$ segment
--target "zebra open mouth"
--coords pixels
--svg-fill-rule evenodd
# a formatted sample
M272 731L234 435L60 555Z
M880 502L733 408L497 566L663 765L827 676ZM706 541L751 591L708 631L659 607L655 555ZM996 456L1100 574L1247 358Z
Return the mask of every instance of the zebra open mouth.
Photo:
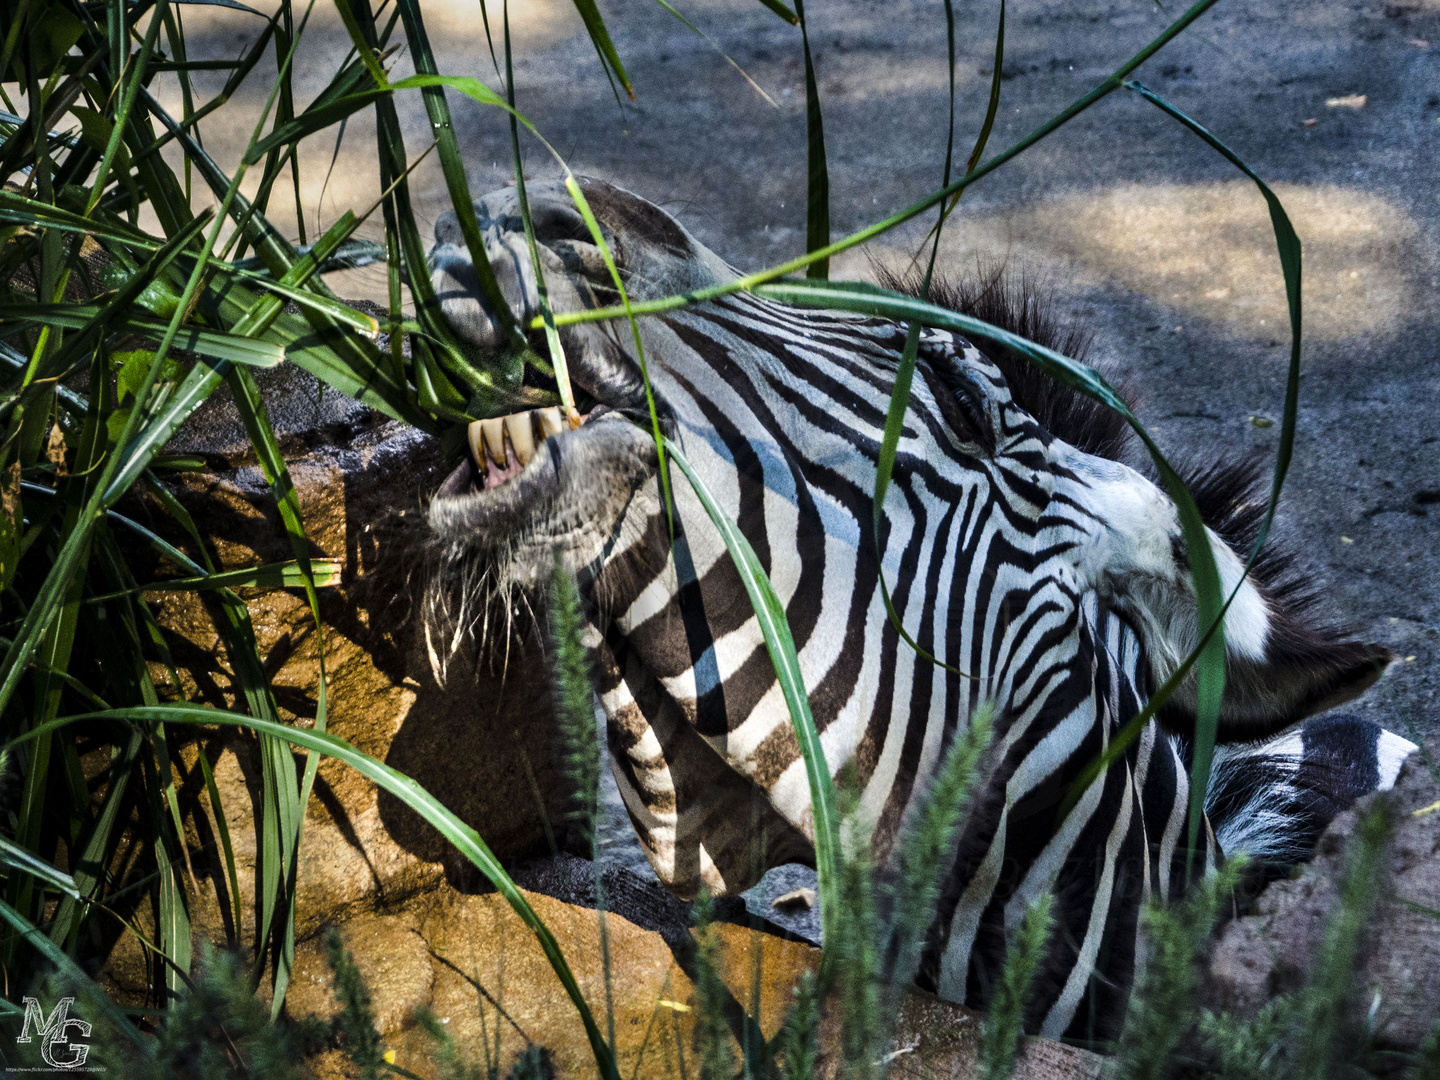
M467 453L437 491L430 509L431 526L448 542L458 542L471 551L484 551L506 565L499 576L522 580L534 577L543 561L547 566L555 547L594 547L593 529L605 529L656 467L651 434L632 422L638 408L633 389L624 378L613 378L607 364L589 365L582 349L570 353L577 412L569 419L559 406L546 406L470 423L466 432Z
M501 417L471 422L466 433L469 456L454 472L441 491L441 496L452 498L499 488L517 479L548 448L543 445L565 433L583 427L592 417L602 415L610 409L599 404L589 412L578 414L578 423L568 424L560 408L555 406L533 409Z

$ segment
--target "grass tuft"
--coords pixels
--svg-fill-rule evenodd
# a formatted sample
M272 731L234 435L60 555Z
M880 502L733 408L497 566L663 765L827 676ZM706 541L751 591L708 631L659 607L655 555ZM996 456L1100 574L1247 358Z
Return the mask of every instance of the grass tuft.
M990 1013L983 1025L978 1061L981 1080L1006 1080L1013 1074L1023 1032L1025 1015L1035 980L1047 950L1053 925L1051 893L1043 893L1028 906L1021 924L1007 951L999 989L991 1004Z
M696 1005L695 1046L698 1058L700 1080L732 1080L737 1064L733 1042L726 1016L728 992L721 975L722 944L714 923L714 906L708 890L702 889L692 905L692 918L696 943L694 992Z
M813 972L806 971L791 991L793 999L779 1038L780 1074L783 1080L809 1080L815 1068L818 1043L817 1037L820 1007L819 983Z
M598 840L600 758L590 659L581 637L584 626L582 602L575 579L565 567L557 550L549 590L549 626L552 690L563 743L563 764L573 796L574 807L569 819L579 832L586 848L591 850Z
M345 949L338 931L332 928L326 932L324 941L327 959L334 977L334 993L342 1008L339 1027L343 1043L351 1061L358 1067L360 1080L378 1080L386 1070L383 1041L377 1027L375 1014L368 990L351 954Z
M1206 948L1217 919L1229 901L1246 865L1244 858L1232 858L1207 880L1198 884L1183 902L1171 905L1149 904L1142 917L1147 939L1147 951L1143 974L1131 995L1129 1009L1113 1062L1115 1080L1155 1080L1168 1074L1168 1062L1197 1015L1196 1002L1199 986L1198 960Z

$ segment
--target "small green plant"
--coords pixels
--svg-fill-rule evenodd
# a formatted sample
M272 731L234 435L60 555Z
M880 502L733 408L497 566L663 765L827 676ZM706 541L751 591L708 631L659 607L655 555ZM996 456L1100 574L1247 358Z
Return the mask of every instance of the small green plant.
M1014 1070L1024 1026L1025 1014L1035 979L1046 954L1053 925L1051 893L1040 894L1028 907L1022 922L1008 948L998 990L991 1003L990 1013L983 1025L979 1056L981 1080L1007 1080Z
M498 1080L498 1067L492 1065L484 1075L478 1066L468 1064L447 1027L428 1007L422 1006L415 1014L416 1021L429 1037L433 1046L432 1057L437 1069L437 1080Z
M1241 879L1245 862L1241 857L1228 860L1210 877L1197 885L1181 903L1168 905L1153 903L1142 913L1148 942L1145 972L1130 997L1130 1003L1113 1064L1115 1080L1159 1080L1167 1074L1172 1055L1195 1018L1199 979L1196 963L1206 947L1217 920Z
M1253 1080L1257 1077L1276 1075L1283 1060L1284 1037L1293 1027L1294 999L1286 995L1268 1003L1248 1020L1229 1013L1214 1014L1207 1010L1200 1016L1199 1031L1205 1048L1213 1057L1213 1074L1216 1080Z
M563 761L576 805L570 817L589 853L594 870L593 884L605 981L608 1037L612 1052L615 1045L613 982L602 860L600 818L600 744L596 721L590 658L582 639L584 623L581 597L574 576L565 568L557 550L550 585L549 625L552 654L552 687L564 745Z
M783 1080L809 1080L815 1067L817 1051L820 1002L819 984L813 972L806 971L791 991L793 999L779 1038L780 1074Z
M708 892L702 889L692 906L692 917L697 948L695 956L695 1047L698 1059L700 1080L730 1080L735 1072L736 1060L730 1029L726 1019L728 992L721 976L721 941L714 925L713 903Z
M936 867L941 866L953 850L971 791L979 774L981 760L990 743L993 732L994 706L986 703L973 713L964 731L953 740L910 825L901 836L895 861L899 865L892 894L893 960L888 981L892 987L902 987L912 982L926 935L933 920L941 884ZM887 1011L893 1015L896 1003L892 1000Z

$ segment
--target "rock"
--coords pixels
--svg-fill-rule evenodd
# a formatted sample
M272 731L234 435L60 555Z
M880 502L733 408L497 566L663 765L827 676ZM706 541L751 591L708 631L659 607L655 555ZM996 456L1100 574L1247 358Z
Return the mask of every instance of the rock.
M374 1001L424 999L471 1065L506 1072L527 1045L544 1046L560 1080L590 1080L595 1074L594 1058L582 1022L531 932L498 893L468 894L443 886L430 896L413 900L405 916L359 916L341 931L367 981ZM617 1063L622 1076L653 1080L696 1074L692 931L674 922L669 904L688 909L653 884L617 868L606 875L606 892L625 906L606 914ZM723 922L714 925L721 942L719 975L732 996L731 1021L742 1003L768 1040L779 1031L792 999L790 991L804 972L818 969L820 950L770 926L751 927ZM964 1080L976 1074L979 1019L972 1011L917 991L904 996L897 1024L894 1076L914 1080ZM556 938L602 1031L607 1031L607 993L597 914L593 909L525 889L523 894ZM1087 1080L1099 1076L1099 1056L1044 1039L1027 1039L1015 1076L1021 1080ZM379 1028L396 1065L423 1076L433 1073L435 1042L398 1004L380 1013ZM291 1016L335 1014L330 973L319 945L298 949L295 984L286 1006ZM589 865L565 856L521 867L516 876L558 884L563 891L582 889ZM347 1077L342 1056L328 1053L309 1063L318 1080ZM838 1030L833 1023L821 1028L822 1075L832 1074ZM649 930L626 915L663 926Z
M415 779L481 834L498 857L510 860L548 849L547 823L564 821L567 788L549 728L551 707L543 687L522 694L498 672L460 659L451 665L445 687L436 682L418 625L418 594L428 538L423 505L446 471L438 441L318 387L287 365L263 376L282 385L265 387L310 540L310 555L340 560L340 583L319 591L323 635L318 636L302 589L242 590L282 720L307 728L316 720L321 656L328 676L327 730ZM345 765L323 758L305 819L299 861L296 935L302 942L328 925L366 913L389 912L448 881L472 887L480 876L426 822ZM263 792L258 742L250 732L172 729L169 737L181 764L182 805L200 894L190 898L195 936L244 950L254 941L258 818ZM164 473L167 485L188 512L220 570L293 559L275 502L231 407L217 394L170 449L203 457L207 471ZM193 592L151 592L146 596L165 634L186 698L244 712L207 595ZM119 938L104 973L127 1000L144 994L146 957L127 935ZM123 511L199 559L194 542L150 495L131 497ZM242 925L236 928L219 824L197 763L202 752L211 766L236 861ZM173 577L175 568L138 549L136 576ZM542 661L522 646L508 658L513 668ZM109 765L103 749L84 763L93 776ZM131 913L142 928L153 932L148 904ZM170 673L157 663L152 672L159 687L169 686ZM549 830L563 847L568 836L558 828Z
M377 1023L397 1065L427 1075L433 1070L435 1043L413 1020L414 1007L426 1003L471 1063L496 1065L503 1075L517 1054L531 1044L548 1049L559 1079L594 1077L595 1063L583 1025L534 935L498 893L468 894L443 886L422 900L417 898L404 916L361 916L341 929L376 1003L391 997ZM680 1058L693 1063L694 994L687 961L662 936L612 911L606 914L617 1059L622 1075L646 1080L672 1077ZM721 975L733 994L745 1002L768 1038L777 1032L789 1003L789 986L818 963L818 950L785 936L730 924L716 924L724 947ZM596 911L526 890L522 893L555 937L602 1031L607 1029L607 990ZM333 1016L332 978L320 945L297 951L296 985L285 1005L291 1016ZM319 1077L341 1076L335 1057L314 1064ZM750 1001L750 984L758 963L762 986L757 1009Z
M1256 901L1254 914L1233 921L1223 930L1211 953L1204 987L1205 1006L1251 1016L1273 997L1303 986L1337 894L1337 882L1345 867L1346 851L1360 817L1374 799L1390 802L1396 826L1385 875L1361 953L1351 1005L1362 1017L1377 1000L1378 1044L1383 1049L1410 1050L1422 1043L1440 1014L1440 912L1436 912L1440 883L1440 788L1421 754L1408 758L1392 792L1371 795L1335 819L1319 840L1315 859L1293 879L1273 882ZM1433 759L1440 740L1427 744Z
M365 982L380 1031L398 1031L412 1023L415 1011L430 1002L435 976L429 947L413 912L394 915L361 914L337 927L343 946L350 953ZM328 1020L340 1013L340 1005L333 992L333 975L327 959L324 940L318 936L298 945L285 1007L290 1016L315 1016Z

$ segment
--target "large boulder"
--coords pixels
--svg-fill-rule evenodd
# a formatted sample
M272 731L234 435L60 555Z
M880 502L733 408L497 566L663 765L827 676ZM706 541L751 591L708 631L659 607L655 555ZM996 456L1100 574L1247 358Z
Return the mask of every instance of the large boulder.
M364 974L377 1007L377 1026L397 1065L424 1076L432 1072L436 1043L412 1017L415 1003L426 1004L471 1064L506 1073L520 1052L533 1045L546 1049L558 1080L589 1080L596 1068L584 1027L533 935L498 893L466 894L446 888L399 915L361 915L342 925L340 937ZM695 946L686 905L625 870L615 867L605 873L610 982L617 1063L621 1076L658 1080L699 1073L695 1044ZM743 905L723 906L719 914L737 920L713 925L720 944L718 973L728 992L732 1033L742 1005L768 1040L780 1030L792 1000L791 989L805 972L818 969L820 950L762 921L743 926ZM516 868L526 898L554 934L602 1031L607 1031L607 990L590 864L563 855ZM981 1018L969 1010L918 991L904 995L897 1020L892 1075L907 1080L967 1080L975 1075ZM1046 1039L1026 1039L1015 1075L1020 1080L1093 1080L1100 1076L1101 1057ZM298 949L294 988L286 1004L292 1015L332 1016L338 1011L330 969L319 941ZM822 1022L817 1077L838 1076L838 1026ZM314 1063L319 1080L348 1077L343 1056L332 1052Z

